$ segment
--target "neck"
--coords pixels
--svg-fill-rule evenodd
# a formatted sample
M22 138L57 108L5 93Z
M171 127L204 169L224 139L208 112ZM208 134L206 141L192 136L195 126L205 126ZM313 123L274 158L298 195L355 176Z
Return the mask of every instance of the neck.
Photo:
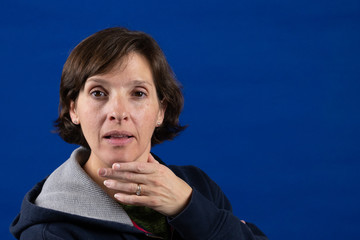
M107 193L109 196L117 201L114 197L114 196L117 192L118 191L114 190L108 188L104 185L104 181L109 178L106 178L99 176L98 172L100 168L110 168L113 166L108 166L103 162L98 159L96 155L94 155L92 151L91 151L90 155L87 161L83 166L84 171L91 177L93 181L103 189L105 193ZM147 162L150 151L150 144L147 151L144 151L144 153L136 159L133 161L142 162Z
M99 176L98 171L101 168L108 168L108 166L102 166L96 161L92 161L93 158L92 158L91 154L88 160L84 165L83 168L86 173L91 177L93 181L103 189L111 198L115 199L114 196L116 192L115 190L110 189L106 187L103 183L106 179L106 178Z

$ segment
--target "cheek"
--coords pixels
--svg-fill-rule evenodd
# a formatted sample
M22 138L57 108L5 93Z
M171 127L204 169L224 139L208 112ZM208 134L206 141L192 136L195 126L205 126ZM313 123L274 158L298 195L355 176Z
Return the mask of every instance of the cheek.
M154 104L147 104L143 106L142 105L141 109L138 109L138 111L134 111L135 116L136 114L136 119L142 124L149 126L154 125L154 128L158 117L159 111L160 110L156 107L154 107Z
M83 109L82 110L79 114L81 126L82 128L85 135L86 133L85 131L89 131L90 129L95 130L93 129L98 129L101 122L104 117L103 116L99 111L94 111L94 109L92 108L85 109L87 108ZM89 132L94 132L95 131L91 131Z

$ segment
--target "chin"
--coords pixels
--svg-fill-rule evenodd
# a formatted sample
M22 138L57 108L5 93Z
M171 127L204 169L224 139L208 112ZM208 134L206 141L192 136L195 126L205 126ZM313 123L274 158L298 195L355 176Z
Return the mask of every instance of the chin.
M116 152L112 151L111 152L105 155L103 155L106 162L110 164L111 166L113 163L120 162L132 162L136 160L136 156L133 156L133 154L123 153L125 152L114 151Z
M112 164L119 162L131 162L135 160L133 158L121 157L117 156L113 156L109 158L108 156L107 158L104 162L108 163L108 164L111 168Z

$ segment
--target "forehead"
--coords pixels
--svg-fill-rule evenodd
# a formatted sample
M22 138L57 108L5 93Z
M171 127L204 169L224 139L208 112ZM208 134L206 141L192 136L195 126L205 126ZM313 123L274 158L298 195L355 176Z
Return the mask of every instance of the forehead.
M113 79L114 80L118 79L125 80L130 80L134 82L141 83L139 82L154 84L153 76L151 68L149 63L147 59L143 55L136 53L131 53L122 58L114 63L112 67L102 73L93 75L86 80L86 82L99 81L109 80Z
M135 71L141 70L143 71L152 72L151 66L150 66L149 62L146 57L138 53L134 52L132 52L123 57L115 62L112 67L107 72L107 73L116 72L122 72L126 70Z

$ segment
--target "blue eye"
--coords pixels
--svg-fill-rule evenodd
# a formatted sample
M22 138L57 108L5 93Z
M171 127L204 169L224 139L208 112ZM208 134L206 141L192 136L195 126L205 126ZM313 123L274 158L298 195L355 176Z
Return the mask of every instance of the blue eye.
M96 91L93 91L90 93L93 97L98 98L103 97L107 96L105 95L107 94L99 90L94 90Z

